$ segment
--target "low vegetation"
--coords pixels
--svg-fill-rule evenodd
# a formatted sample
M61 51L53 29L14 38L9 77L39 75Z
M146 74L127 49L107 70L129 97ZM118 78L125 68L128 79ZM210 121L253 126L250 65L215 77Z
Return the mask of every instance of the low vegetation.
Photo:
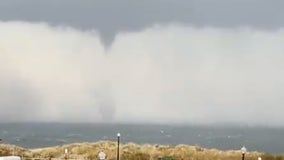
M132 143L128 143L126 144L122 144L120 148L120 159L123 160L241 160L241 155L240 151L236 150L221 151L214 149L207 149L196 146L180 145L175 146L161 145L152 145L148 144L140 145ZM11 145L6 145L4 144L0 145L0 155L3 156L12 155L12 154L20 156L26 159L37 158L51 159L55 158L70 159L80 159L97 160L97 153L102 149L107 155L107 160L116 160L117 148L116 142L104 141L95 143L77 143L65 145L46 148L36 149L27 149ZM284 160L284 155L272 155L263 153L255 152L248 152L246 155L246 160L257 160L258 157L262 157L262 160ZM65 154L65 149L68 149L68 154Z

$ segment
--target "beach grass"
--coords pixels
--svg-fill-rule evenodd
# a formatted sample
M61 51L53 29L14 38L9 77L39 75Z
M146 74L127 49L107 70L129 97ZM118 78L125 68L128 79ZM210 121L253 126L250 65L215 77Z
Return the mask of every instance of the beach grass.
M143 144L141 145L133 143L127 143L121 144L120 151L120 160L241 160L241 152L238 150L229 150L223 151L215 149L204 148L197 146L183 145L183 144L172 146L168 145L150 144ZM112 141L101 141L94 143L75 143L62 145L58 146L34 149L30 149L22 148L17 146L6 144L0 144L0 155L3 156L10 155L14 154L26 158L24 159L38 158L53 159L51 158L74 159L81 159L96 160L98 152L102 150L106 153L108 160L115 160L117 153L117 143ZM258 152L254 151L252 152L247 152L245 158L247 160L257 160L258 157L262 157L262 160L284 160L284 155L275 155ZM68 151L67 155L65 152L66 148Z

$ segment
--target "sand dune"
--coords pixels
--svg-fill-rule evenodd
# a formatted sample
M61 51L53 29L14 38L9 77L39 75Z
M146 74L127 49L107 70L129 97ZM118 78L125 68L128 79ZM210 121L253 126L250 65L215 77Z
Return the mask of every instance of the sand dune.
M234 150L220 151L222 150L204 148L197 146L191 146L182 144L174 146L167 145L151 144L146 144L140 145L133 143L126 143L121 145L120 150L120 154L121 160L129 160L133 159L146 160L155 160L159 158L164 157L173 158L177 160L241 160L241 154L239 150ZM104 150L107 155L107 159L116 159L117 143L112 141L100 141L95 143L75 143L63 145L44 148L31 149L27 149L12 145L6 144L0 145L1 149L0 150L1 155L9 155L13 154L21 156L25 158L57 158L80 159L97 159L97 154L100 150ZM256 159L260 156L264 157L270 157L266 155L267 154L256 152L248 152L246 155L246 160L252 159ZM65 149L68 149L68 154L65 154ZM278 157L269 156L274 159Z

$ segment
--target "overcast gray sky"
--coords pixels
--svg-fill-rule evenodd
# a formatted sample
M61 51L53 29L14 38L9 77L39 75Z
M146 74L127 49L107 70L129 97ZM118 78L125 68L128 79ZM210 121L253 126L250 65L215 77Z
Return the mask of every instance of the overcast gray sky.
M284 19L284 2L280 0L174 0L145 0L141 1L127 0L45 0L1 0L0 6L0 118L2 122L16 121L75 122L98 122L197 123L232 123L270 125L282 125L284 120L282 115L284 102L284 64L283 31Z
M53 25L65 25L75 27L81 29L96 29L100 32L105 43L109 44L117 32L122 31L136 31L157 23L164 24L175 22L197 26L204 26L227 27L251 26L263 29L277 29L284 25L283 9L284 3L282 0L220 0L147 0L140 1L138 0L84 0L81 1L75 0L1 0L0 5L0 19L5 21L16 20L35 22L47 22Z

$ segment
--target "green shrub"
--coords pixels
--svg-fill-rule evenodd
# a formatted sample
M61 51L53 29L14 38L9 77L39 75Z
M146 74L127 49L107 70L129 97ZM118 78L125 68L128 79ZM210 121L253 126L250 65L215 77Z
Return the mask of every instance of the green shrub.
M276 155L266 154L264 154L261 156L263 160L284 160L284 156Z
M137 152L135 153L125 152L121 155L121 159L124 160L150 160L150 155L145 153Z
M175 160L175 158L171 156L166 156L162 157L159 157L158 160Z
M274 159L279 160L284 160L284 157L282 156L276 156L276 158Z

